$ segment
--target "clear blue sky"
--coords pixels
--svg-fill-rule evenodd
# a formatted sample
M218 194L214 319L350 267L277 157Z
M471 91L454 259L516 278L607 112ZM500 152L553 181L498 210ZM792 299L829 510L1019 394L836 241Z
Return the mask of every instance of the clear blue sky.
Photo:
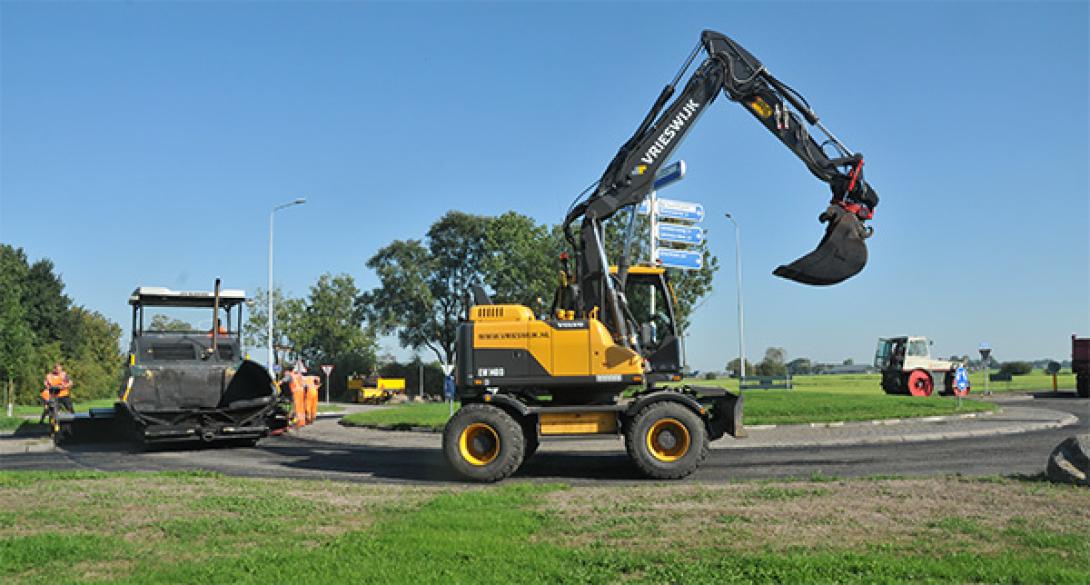
M704 202L711 245L723 267L691 330L688 356L696 369L720 368L737 353L733 232L721 214L732 212L742 227L748 352L758 358L769 344L821 361L870 360L877 336L927 334L939 354L970 353L984 340L1001 359L1068 356L1070 333L1090 334L1088 3L484 3L1 3L0 8L0 240L54 260L74 300L127 325L126 295L138 284L205 289L220 275L228 286L251 290L266 283L267 212L272 205L305 195L309 203L278 214L277 282L299 295L323 272L348 272L366 289L377 282L363 264L373 252L395 238L417 238L448 208L493 215L510 209L555 224L574 195L598 176L707 27L736 38L783 80L804 94L834 134L867 156L867 177L881 195L867 270L843 285L817 290L772 277L771 269L812 249L822 234L816 220L829 191L739 106L720 97L677 153L688 162L688 178L661 195Z

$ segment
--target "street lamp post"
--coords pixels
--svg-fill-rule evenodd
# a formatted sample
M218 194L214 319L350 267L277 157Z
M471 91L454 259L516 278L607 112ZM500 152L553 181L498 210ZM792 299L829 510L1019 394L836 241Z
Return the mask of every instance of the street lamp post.
M740 239L740 229L737 223L730 213L725 213L725 217L734 225L736 240L736 268L737 290L738 331L739 345L739 385L740 393L745 379L745 362L744 337L744 320L743 297L742 274L741 244Z
M268 370L272 373L274 364L274 349L273 345L274 313L273 286L273 253L274 231L274 216L276 211L292 206L304 204L306 202L305 198L298 198L290 202L273 207L269 215L268 269L267 312L267 348L268 352L267 365Z

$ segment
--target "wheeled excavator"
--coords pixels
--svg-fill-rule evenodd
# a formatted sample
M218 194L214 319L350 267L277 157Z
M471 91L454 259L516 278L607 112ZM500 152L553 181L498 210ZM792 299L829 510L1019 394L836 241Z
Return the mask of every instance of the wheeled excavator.
M620 148L598 181L580 195L567 213L562 226L574 256L562 255L561 282L549 314L539 317L526 305L492 303L483 289L474 286L457 334L455 379L462 407L449 421L442 436L445 455L456 471L474 481L497 481L510 475L535 451L543 438L578 435L623 434L628 455L645 475L660 479L685 477L697 469L708 453L709 442L725 435L744 436L741 397L721 388L664 385L682 380L682 336L676 319L673 290L663 267L630 264L627 253L612 267L605 252L603 222L627 209L630 240L637 207L651 191L656 173L719 94L741 105L804 163L813 175L829 185L833 196L818 220L827 224L823 238L813 252L774 270L775 275L804 284L821 286L838 283L862 271L867 259L865 240L873 231L865 222L871 219L879 197L863 176L864 159L829 132L803 97L776 77L755 57L727 36L707 29L672 81L666 85L633 135ZM678 84L702 52L704 57L675 98ZM825 137L820 143L809 133L812 127Z

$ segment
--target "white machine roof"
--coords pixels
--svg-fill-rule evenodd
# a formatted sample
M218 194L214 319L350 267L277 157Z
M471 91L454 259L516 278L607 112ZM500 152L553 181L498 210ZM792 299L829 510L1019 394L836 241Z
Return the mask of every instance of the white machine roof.
M199 307L213 308L215 296L214 291L176 291L163 287L137 287L129 298L129 305L154 306ZM220 289L220 307L228 308L248 301L244 290L238 289Z

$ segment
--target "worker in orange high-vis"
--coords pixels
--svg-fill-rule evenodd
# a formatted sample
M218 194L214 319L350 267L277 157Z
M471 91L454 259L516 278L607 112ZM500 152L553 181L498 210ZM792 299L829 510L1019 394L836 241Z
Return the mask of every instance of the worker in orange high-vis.
M56 363L53 369L46 375L43 383L45 387L41 393L42 400L46 403L42 421L48 414L48 404L50 400L56 400L58 407L70 413L74 412L70 391L72 384L70 379L60 363Z
M320 377L316 375L304 376L306 388L306 423L311 424L315 421L317 412L319 390L321 386Z
M305 426L306 422L305 416L306 408L305 381L303 378L303 367L301 363L297 363L295 367L288 372L288 381L292 399L292 411L293 409L292 424L296 427L300 427Z

